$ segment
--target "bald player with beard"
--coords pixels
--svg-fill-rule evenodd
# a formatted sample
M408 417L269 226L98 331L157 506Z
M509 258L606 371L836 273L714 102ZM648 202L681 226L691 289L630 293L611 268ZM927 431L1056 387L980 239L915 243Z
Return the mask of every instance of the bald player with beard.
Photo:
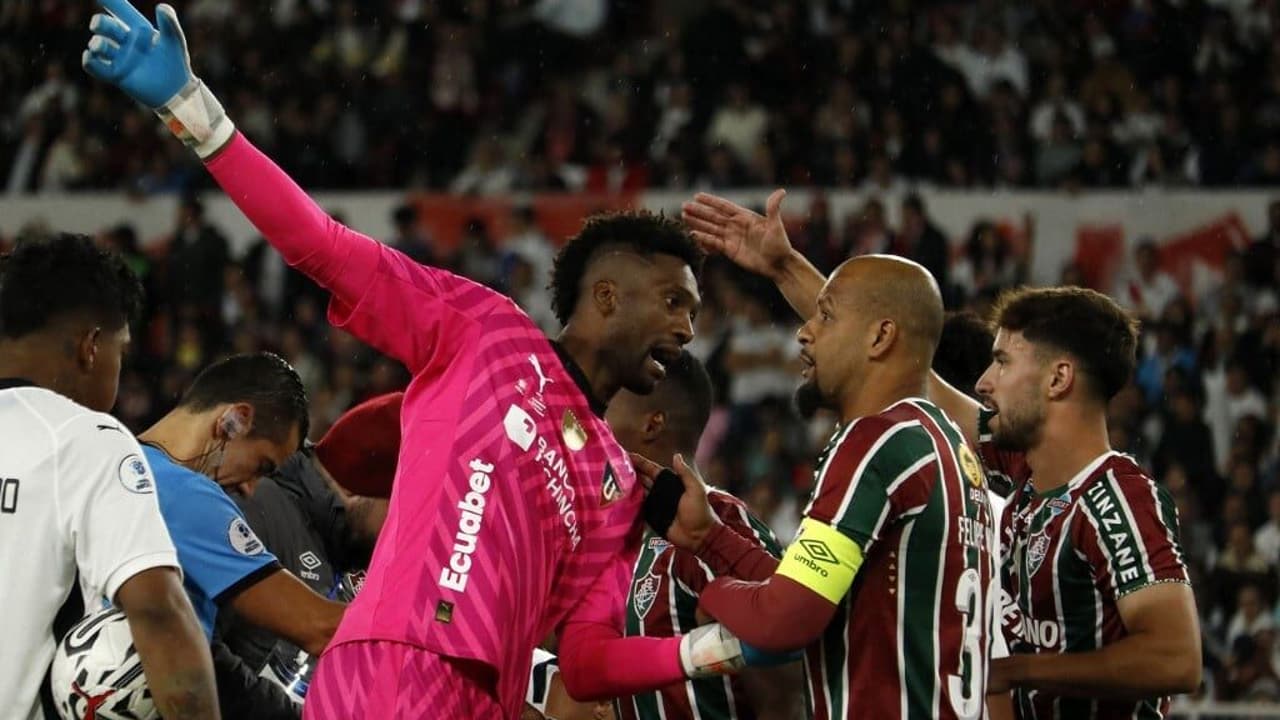
M778 561L719 521L712 512L698 474L678 457L673 462L685 489L668 540L693 552L720 576L702 592L700 608L748 643L770 653L804 649L814 720L860 717L893 718L977 718L984 712L985 674L993 636L995 558L994 519L979 464L956 425L927 399L930 365L943 327L943 306L936 283L922 266L900 258L866 255L843 263L827 280L798 336L806 369L796 398L803 412L824 408L837 412L840 423L819 458L813 490L796 540ZM659 466L638 458L637 468L645 478L656 478Z

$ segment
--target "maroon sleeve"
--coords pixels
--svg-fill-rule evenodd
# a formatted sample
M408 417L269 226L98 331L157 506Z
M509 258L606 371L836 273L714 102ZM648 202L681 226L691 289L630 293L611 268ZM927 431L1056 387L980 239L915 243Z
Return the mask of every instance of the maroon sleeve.
M772 576L778 565L779 561L760 545L748 539L725 524L717 522L708 534L701 549L697 552L697 557L709 566L715 575L744 580L763 580Z
M789 578L775 575L763 582L747 582L725 578L716 579L702 592L699 606L741 640L760 650L776 653L793 651L807 646L818 639L835 614L836 606L820 595Z

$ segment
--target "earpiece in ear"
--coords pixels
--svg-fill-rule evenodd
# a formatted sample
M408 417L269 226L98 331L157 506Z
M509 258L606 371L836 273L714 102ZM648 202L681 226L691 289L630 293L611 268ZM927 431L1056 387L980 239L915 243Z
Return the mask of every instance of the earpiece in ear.
M243 436L246 431L243 421L238 414L227 412L220 419L220 428L225 439L229 441Z

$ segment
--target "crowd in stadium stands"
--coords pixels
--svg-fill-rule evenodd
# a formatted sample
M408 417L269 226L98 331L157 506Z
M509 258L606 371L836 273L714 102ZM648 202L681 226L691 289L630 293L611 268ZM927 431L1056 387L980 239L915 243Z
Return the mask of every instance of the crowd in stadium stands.
M269 2L190 0L178 3L203 79L216 90L234 120L306 187L433 187L477 194L512 190L825 185L887 190L909 182L942 186L1071 187L1277 185L1280 174L1280 3L1249 0L1054 1L720 0L273 0ZM179 144L151 142L156 125L145 112L123 113L124 99L78 69L91 0L0 2L0 176L8 192L85 188L128 188L143 192L174 190L204 181Z
M1079 188L1162 185L1277 185L1280 174L1280 3L1231 0L1121 3L1044 0L941 2L658 0L651 2L476 0L469 2L310 0L180 2L202 78L221 95L236 123L308 188L432 187L474 194L518 190L817 185L891 191L914 185ZM1227 262L1220 283L1192 298L1159 268L1154 247L1140 243L1126 273L1109 291L1145 320L1139 371L1111 409L1112 444L1136 455L1177 498L1184 543L1204 619L1207 697L1280 700L1280 468L1276 428L1280 413L1280 207L1276 203L1266 233ZM129 225L102 230L99 240L121 250L145 280L150 300L122 381L117 414L137 431L164 412L200 367L226 352L273 348L297 367L311 394L316 436L352 403L406 383L402 368L325 323L325 295L261 242L237 258L195 200L185 201L169 242L144 249ZM145 112L120 112L121 98L77 69L90 1L0 2L0 175L8 192L89 188L186 192L207 182L178 142L154 142L158 124ZM795 319L771 286L714 261L706 268L694 353L709 363L720 400L700 458L707 479L745 497L785 538L795 529L826 426L798 421L788 399L796 384ZM929 219L927 207L907 195L897 228L874 198L850 218L832 218L819 200L792 240L825 272L849 254L889 250L919 259L939 278L952 309L984 310L999 291L1026 279L1025 252L994 224L977 220L967 238L948 239ZM544 288L555 248L519 209L505 238L474 222L457 252L440 252L407 206L396 212L394 244L418 260L443 265L508 293L549 330L555 325ZM1069 266L1062 282L1082 282ZM964 249L951 259L949 239Z
M1221 699L1280 699L1280 601L1280 446L1275 432L1280 406L1280 210L1280 200L1270 206L1271 228L1226 262L1220 281L1191 298L1160 268L1154 247L1142 242L1113 287L1102 287L1145 321L1135 380L1114 402L1110 418L1113 446L1137 456L1177 498L1184 544L1203 615L1209 696ZM204 219L199 201L183 201L172 237L143 249L128 224L103 230L98 240L123 252L145 281L149 301L124 373L116 414L135 430L145 428L169 408L199 368L230 351L277 350L298 369L312 398L312 435L318 438L341 412L366 397L401 388L408 380L403 368L325 322L326 295L261 242L236 259L222 234ZM690 351L708 364L719 400L698 458L707 479L742 496L786 538L798 525L813 470L811 463L831 427L829 418L805 423L795 415L790 397L797 384L796 318L771 285L713 257L702 274L703 305ZM514 210L506 237L492 237L483 223L473 223L459 249L446 253L419 231L410 205L394 213L400 229L388 242L424 262L447 267L509 294L552 334L557 328L543 284L554 257L554 244L538 230L527 209ZM929 221L928 210L915 196L906 196L900 227L875 224L888 249L918 259L937 275L953 310L982 314L1000 291L1025 280L1024 260L999 230L979 218L955 260L947 261L945 236ZM819 202L792 241L822 270L866 249L831 239ZM977 328L947 341L951 381L970 384L989 360L989 342ZM1067 266L1062 282L1075 282L1079 272ZM883 217L883 208L858 213Z

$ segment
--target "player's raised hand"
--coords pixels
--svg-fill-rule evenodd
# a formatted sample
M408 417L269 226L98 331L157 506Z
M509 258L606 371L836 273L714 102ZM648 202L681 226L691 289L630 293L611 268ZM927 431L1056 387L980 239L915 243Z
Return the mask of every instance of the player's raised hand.
M712 526L718 522L708 502L705 484L695 468L685 462L680 454L673 457L674 472L682 487L678 493L665 486L659 476L667 469L643 456L632 453L631 458L640 481L649 492L646 502L645 512L651 526L677 547L691 551L699 549ZM654 517L661 517L660 521L654 522Z
M93 34L82 56L82 66L92 76L117 86L135 100L153 109L162 107L176 96L193 78L185 38L174 9L167 4L157 5L155 26L126 0L98 0L98 4L110 14L98 13L91 18L89 28Z
M781 269L792 250L781 216L781 207L786 191L778 188L766 200L766 215L761 215L721 197L705 193L697 193L693 199L682 206L682 218L690 229L693 236L706 251L722 254L743 268L773 279Z

